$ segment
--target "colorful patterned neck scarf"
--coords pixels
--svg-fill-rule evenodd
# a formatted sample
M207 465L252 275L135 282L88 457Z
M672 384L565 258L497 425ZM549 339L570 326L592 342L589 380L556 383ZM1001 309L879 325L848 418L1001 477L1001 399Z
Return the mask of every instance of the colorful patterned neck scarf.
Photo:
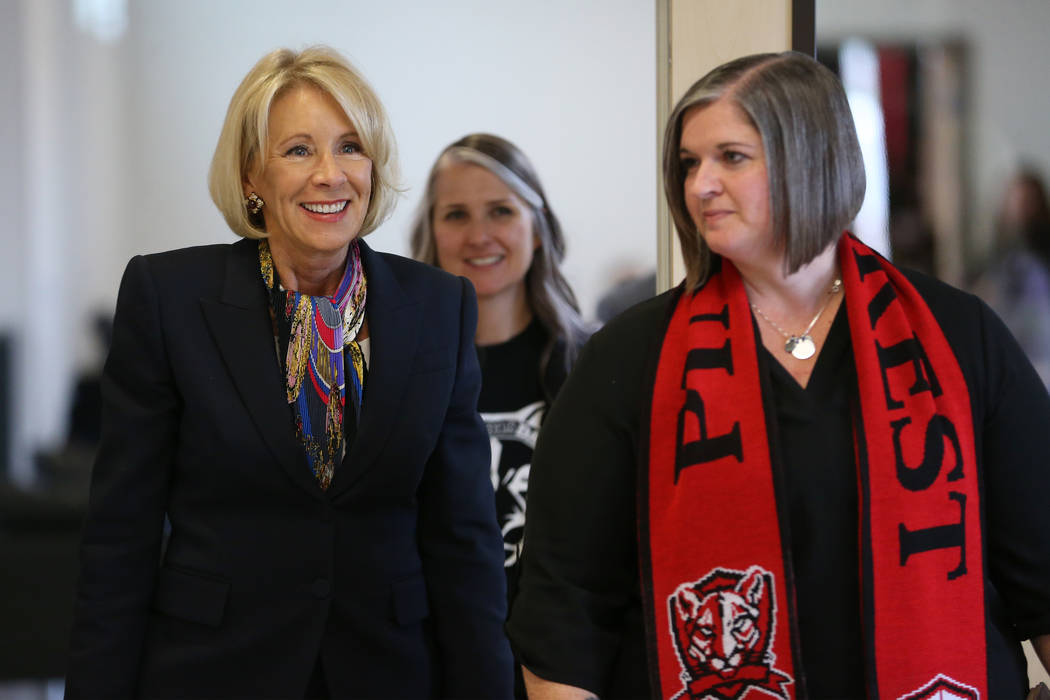
M306 451L308 463L324 491L330 484L336 461L342 458L346 444L343 424L346 392L345 350L353 370L349 375L354 412L354 426L360 414L365 370L363 353L356 339L365 319L366 281L362 267L358 242L354 240L349 247L345 271L334 297L312 296L282 288L274 266L268 241L259 241L259 258L262 277L269 294L271 315L289 404L293 407L296 434Z

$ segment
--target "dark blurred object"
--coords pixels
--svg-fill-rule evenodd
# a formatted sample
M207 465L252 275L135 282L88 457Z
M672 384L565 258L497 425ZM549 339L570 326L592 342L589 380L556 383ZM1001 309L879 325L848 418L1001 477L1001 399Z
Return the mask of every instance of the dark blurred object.
M78 560L79 533L86 504L43 493L25 491L0 482L0 616L3 632L0 636L0 680L22 680L60 678L64 675L75 595Z
M603 324L607 322L628 308L655 295L656 291L656 273L651 273L626 279L617 283L611 288L599 299L596 309L596 318Z
M8 478L10 469L9 463L12 445L11 434L11 408L14 389L12 381L13 342L9 334L3 332L0 336L0 480Z
M79 562L78 555L81 525L86 513L90 474L101 432L101 359L108 351L112 325L110 314L97 314L93 322L93 334L100 347L99 360L77 378L70 410L68 435L60 448L39 450L34 456L35 476L32 490L19 488L0 477L0 630L0 681L26 681L62 678L65 674ZM7 418L11 400L9 344L0 342L0 438L7 450Z
M93 332L99 352L97 361L76 378L72 396L66 441L60 447L40 450L35 454L36 482L40 490L49 492L69 501L86 500L91 469L101 434L101 371L103 360L108 353L112 332L112 315L108 313L97 313L93 319Z
M92 369L78 377L74 389L70 417L68 442L97 445L101 435L101 397L100 384L102 363L109 350L112 333L112 315L100 313L94 317L93 328L100 351L99 360Z
M1044 683L1040 682L1038 685L1031 689L1027 696L1027 700L1050 700L1050 690Z
M1050 388L1050 210L1046 188L1042 178L1034 169L1022 168L1007 183L997 217L995 234L996 248L991 260L972 285L972 290L992 307L1015 336L1046 385Z
M1044 264L1050 266L1050 205L1044 180L1034 168L1022 167L1011 180L1006 188L996 224L997 245L1003 249L1022 247L1030 251L1040 258Z
M966 39L927 37L917 40L852 37L849 42L861 41L872 49L877 63L877 89L865 96L873 100L882 116L888 184L888 233L894 265L926 272L954 285L963 284L972 202L964 176L972 113L970 105L971 52ZM817 59L839 75L848 75L850 68L841 64L843 43L818 46ZM868 197L881 194L869 188Z

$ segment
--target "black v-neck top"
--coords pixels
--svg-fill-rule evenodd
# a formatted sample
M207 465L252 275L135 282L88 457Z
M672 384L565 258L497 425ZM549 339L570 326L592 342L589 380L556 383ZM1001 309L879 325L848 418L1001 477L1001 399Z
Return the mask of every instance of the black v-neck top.
M759 343L760 363L769 379L770 398L776 414L776 435L772 437L785 477L791 562L793 566L802 660L799 668L816 671L807 673L807 691L813 698L848 698L864 696L863 642L860 613L858 530L858 485L851 426L851 393L855 378L845 306L841 304L805 388Z

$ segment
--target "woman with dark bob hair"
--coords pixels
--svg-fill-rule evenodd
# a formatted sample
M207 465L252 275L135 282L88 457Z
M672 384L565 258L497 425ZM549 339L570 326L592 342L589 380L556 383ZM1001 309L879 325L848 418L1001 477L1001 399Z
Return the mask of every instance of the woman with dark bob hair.
M533 457L522 578L507 629L533 698L741 698L761 695L780 698L1023 697L1028 687L1019 640L1031 637L1045 665L1050 665L1050 534L1044 497L1050 485L1050 397L1004 325L980 300L930 278L898 269L844 230L858 211L865 191L862 159L846 96L836 76L808 56L790 52L742 57L712 70L689 89L671 114L664 141L663 180L688 270L681 286L625 312L590 339L547 418Z
M300 52L276 49L257 62L233 94L212 163L210 185L213 200L242 241L134 257L124 274L103 381L104 433L92 478L67 682L67 698L390 698L511 697L513 662L502 630L506 608L501 542L489 482L489 442L476 408L481 379L473 344L478 307L469 283L415 261L372 251L361 238L386 220L398 191L394 137L383 106L367 82L336 51L318 46ZM171 535L162 545L164 519Z

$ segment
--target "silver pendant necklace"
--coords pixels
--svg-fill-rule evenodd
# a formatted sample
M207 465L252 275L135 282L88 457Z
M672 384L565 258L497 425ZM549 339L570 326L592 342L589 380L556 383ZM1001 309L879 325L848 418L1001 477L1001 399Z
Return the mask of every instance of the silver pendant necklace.
M817 313L802 332L798 334L789 334L761 311L754 303L750 303L751 309L783 335L786 340L784 347L785 352L800 360L806 360L812 357L816 352L816 346L810 332L831 302L833 295L839 292L842 286L841 279L835 279L828 293L828 298Z

